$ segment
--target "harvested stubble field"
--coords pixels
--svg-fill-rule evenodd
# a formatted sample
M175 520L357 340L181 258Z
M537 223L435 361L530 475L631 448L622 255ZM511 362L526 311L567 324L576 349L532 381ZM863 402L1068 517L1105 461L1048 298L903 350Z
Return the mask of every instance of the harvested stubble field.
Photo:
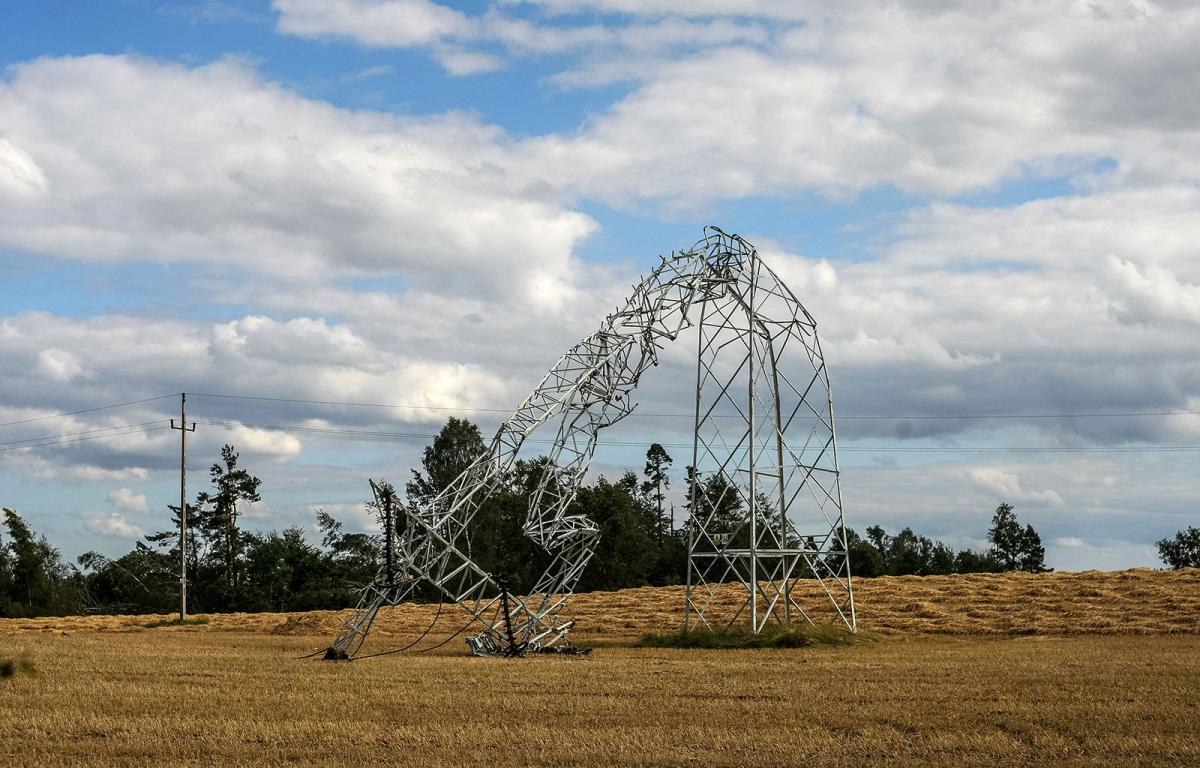
M343 613L211 616L203 626L146 628L156 617L100 617L0 621L0 658L28 661L0 684L0 765L116 764L227 765L265 764L396 765L895 765L1200 765L1200 571L889 578L858 581L859 618L874 640L848 647L784 650L724 651L630 648L631 639L679 625L680 591L664 589L581 595L572 603L578 642L599 648L588 658L473 659L459 637L429 654L401 654L343 664L296 658L327 644ZM436 614L432 606L404 606L385 618L368 651L396 647L425 629ZM446 609L429 637L445 637L462 627L461 612Z

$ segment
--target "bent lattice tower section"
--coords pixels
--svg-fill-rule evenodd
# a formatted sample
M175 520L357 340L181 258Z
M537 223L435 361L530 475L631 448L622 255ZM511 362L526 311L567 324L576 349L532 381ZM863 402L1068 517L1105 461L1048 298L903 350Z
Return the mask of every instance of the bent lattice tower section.
M354 658L382 608L404 601L422 583L465 609L479 626L468 642L474 654L489 655L564 646L573 623L561 621L561 611L594 551L600 533L585 516L570 514L570 506L592 459L600 430L625 418L635 408L632 396L645 370L657 364L660 347L697 326L698 347L692 468L689 472L687 537L690 544L684 627L724 625L745 620L756 633L770 621L814 620L793 590L797 579L816 580L836 620L855 630L856 622L845 535L830 383L813 318L745 240L710 226L693 248L667 256L635 289L623 307L607 317L599 329L567 351L513 415L502 424L487 450L444 490L426 504L400 506L387 487L372 485L385 520L387 561L330 648L328 658ZM480 569L471 559L467 533L477 509L514 467L521 447L534 431L549 426L557 433L530 503L523 531L553 558L529 595L511 596L502 580ZM738 583L744 599L728 599Z

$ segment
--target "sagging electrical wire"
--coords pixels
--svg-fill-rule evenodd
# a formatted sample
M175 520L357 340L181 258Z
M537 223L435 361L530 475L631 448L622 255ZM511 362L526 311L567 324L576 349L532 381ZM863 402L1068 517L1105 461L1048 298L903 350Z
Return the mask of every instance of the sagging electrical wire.
M444 606L444 601L439 600L434 618L429 626L413 641L403 647L366 655L355 656L348 660L355 660L372 658L400 653L410 649L425 639L433 629L440 617ZM307 655L296 658L300 660L311 658L326 653L328 649L321 649ZM466 627L451 637L452 638L466 629ZM444 645L445 641L434 648ZM466 626L470 626L470 621Z

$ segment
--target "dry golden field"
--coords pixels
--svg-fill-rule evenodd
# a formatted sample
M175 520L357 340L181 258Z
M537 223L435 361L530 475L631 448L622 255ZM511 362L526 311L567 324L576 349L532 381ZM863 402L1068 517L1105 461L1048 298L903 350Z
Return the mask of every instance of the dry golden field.
M743 651L695 651L631 648L623 644L645 632L677 626L680 594L672 589L581 595L573 602L579 642L598 645L591 658L537 657L513 660L469 658L460 638L429 654L400 654L342 664L297 658L328 643L340 613L212 616L209 625L147 629L151 617L99 617L0 621L0 659L26 659L35 668L0 680L0 765L205 765L610 765L912 765L1200 765L1200 571L862 579L857 585L861 624L877 639L850 647ZM435 613L429 606L403 606L387 618L369 650L385 650L424 630ZM446 636L462 626L459 612L446 609L432 636Z

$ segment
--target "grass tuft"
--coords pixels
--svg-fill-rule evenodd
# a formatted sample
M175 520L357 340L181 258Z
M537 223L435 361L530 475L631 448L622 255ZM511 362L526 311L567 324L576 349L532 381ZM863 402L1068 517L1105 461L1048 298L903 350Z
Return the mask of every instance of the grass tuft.
M664 634L648 634L636 643L636 647L707 649L800 648L823 646L850 646L872 639L862 632L853 633L843 627L792 624L788 625L769 625L756 634L751 632L748 625L738 625L717 629L701 628Z
M190 626L207 625L210 619L203 617L194 617L182 620L178 618L157 620L141 625L147 628L155 628L185 626Z

